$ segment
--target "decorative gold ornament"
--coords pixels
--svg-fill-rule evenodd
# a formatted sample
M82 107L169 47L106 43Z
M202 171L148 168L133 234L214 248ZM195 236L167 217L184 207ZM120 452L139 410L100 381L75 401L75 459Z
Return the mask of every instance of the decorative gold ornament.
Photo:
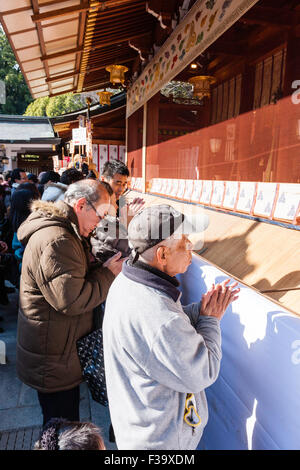
M211 76L201 75L203 76L196 76L192 77L187 81L192 84L194 88L193 92L193 96L199 99L200 100L206 96L210 99L211 94L210 90L210 86L216 82L215 78Z
M110 99L113 94L113 93L106 91L99 91L101 92L97 92L97 94L99 97L99 101L100 105L111 105Z
M119 83L124 84L125 80L125 75L124 75L128 70L129 69L125 66L121 65L111 65L106 67L106 71L110 72L110 82L114 84L118 84Z

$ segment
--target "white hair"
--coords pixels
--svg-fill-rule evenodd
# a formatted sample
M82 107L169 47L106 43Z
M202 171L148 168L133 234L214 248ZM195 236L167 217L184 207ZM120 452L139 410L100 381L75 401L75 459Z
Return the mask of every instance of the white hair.
M159 247L163 246L167 247L171 249L176 246L178 242L178 238L175 238L173 233L171 236L162 241L156 245L148 249L140 255L139 256L139 260L147 264L149 264L153 262L155 258L156 252Z
M102 198L105 193L109 196L107 188L103 183L96 180L88 179L84 179L75 182L69 185L64 195L64 201L72 206L73 206L76 201L82 198L84 198L89 201L93 203L97 203Z

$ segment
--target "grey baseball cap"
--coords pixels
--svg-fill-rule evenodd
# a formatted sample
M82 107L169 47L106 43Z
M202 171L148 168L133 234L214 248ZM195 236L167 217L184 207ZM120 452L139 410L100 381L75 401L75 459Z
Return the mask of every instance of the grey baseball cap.
M191 215L184 214L178 211L168 204L158 205L145 208L132 219L128 227L128 239L129 245L132 250L132 254L135 260L144 252L166 239L172 235L179 238L183 235L188 235L192 233L198 233L204 231L209 224L209 220L208 216L203 214Z

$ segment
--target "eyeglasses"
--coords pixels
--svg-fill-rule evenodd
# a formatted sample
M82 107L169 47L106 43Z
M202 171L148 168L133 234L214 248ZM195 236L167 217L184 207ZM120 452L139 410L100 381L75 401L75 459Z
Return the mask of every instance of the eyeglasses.
M190 426L194 428L195 427L199 426L201 423L201 419L198 413L197 414L196 401L194 395L195 394L188 393L186 397L184 415L184 421Z
M95 207L92 202L88 199L86 199L87 203L91 206L94 211L99 219L100 220L102 220L104 217L100 215Z

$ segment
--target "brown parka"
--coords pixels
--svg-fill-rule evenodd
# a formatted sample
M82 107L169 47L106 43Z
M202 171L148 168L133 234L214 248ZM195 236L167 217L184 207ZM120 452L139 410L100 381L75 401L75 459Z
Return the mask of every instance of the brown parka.
M20 227L17 234L19 241L26 246L23 257L20 290L17 343L17 374L22 382L41 392L48 393L71 389L82 382L82 375L76 348L76 341L93 330L93 308L105 300L114 276L107 268L90 265L87 241L82 239L79 233L77 217L71 206L62 201L56 202L33 201L32 213Z

